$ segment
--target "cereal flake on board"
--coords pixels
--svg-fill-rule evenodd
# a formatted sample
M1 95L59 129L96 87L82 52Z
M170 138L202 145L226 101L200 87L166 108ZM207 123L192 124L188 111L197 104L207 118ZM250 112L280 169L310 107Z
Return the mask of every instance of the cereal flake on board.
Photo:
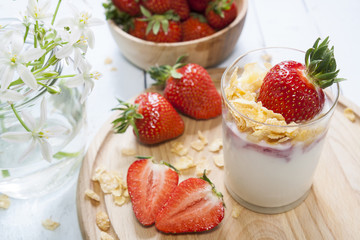
M87 189L85 192L85 195L89 198L98 202L100 201L100 199L99 195L92 190L91 189Z
M99 211L96 215L96 223L100 230L105 231L107 231L110 227L110 221L108 216L105 212L101 211Z
M222 154L214 156L213 155L213 160L215 165L220 168L224 167L224 159Z
M233 205L232 213L231 214L233 218L238 218L240 215L241 211L241 207L238 205Z
M205 146L205 143L199 139L196 140L192 142L191 141L191 146L194 150L198 151L198 152L203 150Z
M174 153L179 156L184 156L188 153L188 149L182 144L184 143L178 142L173 142L171 145L171 152Z
M356 118L354 111L350 108L346 108L345 110L344 108L344 113L345 117L351 121L351 122L355 122Z
M209 151L214 152L220 151L221 150L223 146L223 142L221 138L218 138L214 140L209 146Z
M210 174L211 170L209 166L209 164L208 160L204 157L202 157L202 159L196 164L196 168L195 172L196 176L201 177L199 176L203 176L204 172L205 169L206 171L206 175Z
M101 231L100 234L100 240L114 240L114 238L109 234L103 231Z
M189 156L183 156L178 159L177 160L174 165L175 168L181 171L181 170L185 170L196 166L194 163L193 158Z
M127 156L132 156L136 155L136 150L132 148L123 148L121 151L122 155Z

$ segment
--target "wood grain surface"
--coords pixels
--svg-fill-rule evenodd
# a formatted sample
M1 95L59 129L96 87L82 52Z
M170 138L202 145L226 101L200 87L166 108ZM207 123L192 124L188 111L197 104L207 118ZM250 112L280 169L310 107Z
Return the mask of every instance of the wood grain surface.
M130 164L134 161L134 157L122 156L121 151L124 147L136 149L138 155L154 156L157 160L175 161L176 157L170 150L172 141L151 147L139 144L135 139L131 130L122 135L112 133L111 118L104 124L89 148L81 168L78 182L77 195L77 202L78 216L83 238L87 240L100 240L100 231L95 222L96 213L101 210L108 213L111 223L111 227L108 233L116 239L187 239L191 240L200 239L208 240L229 239L360 239L360 116L357 115L355 123L351 122L344 116L343 111L348 103L357 109L357 106L343 98L335 111L319 165L316 172L313 185L309 195L305 201L296 208L285 213L273 215L259 214L241 207L241 212L238 218L231 217L233 207L238 204L230 197L223 183L223 169L217 168L212 161L212 157L216 154L222 154L222 150L218 153L212 153L206 148L199 153L190 148L190 143L197 139L197 131L201 130L209 142L222 136L221 125L221 117L204 121L198 121L182 116L185 123L185 133L174 141L179 141L189 148L189 155L193 156L195 161L205 157L209 160L211 171L209 175L218 189L223 193L226 205L225 218L219 226L209 232L193 234L169 235L158 232L154 227L144 227L139 224L132 211L132 207L130 202L120 207L115 205L112 200L112 196L103 194L98 183L90 181L95 168L102 165L107 169L120 172L124 177ZM99 194L101 199L98 205L85 198L84 191L89 188ZM210 69L209 72L219 88L221 74L224 69ZM190 170L181 175L180 180L193 176L195 170Z

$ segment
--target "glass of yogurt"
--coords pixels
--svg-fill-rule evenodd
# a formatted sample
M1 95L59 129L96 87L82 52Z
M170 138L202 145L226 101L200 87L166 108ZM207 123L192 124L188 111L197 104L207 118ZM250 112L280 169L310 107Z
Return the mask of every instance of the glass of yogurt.
M284 212L294 208L306 198L311 188L315 171L319 161L331 117L333 113L339 97L339 87L337 83L325 90L325 103L321 112L310 121L304 122L298 124L294 122L287 124L281 114L276 113L263 107L261 102L257 102L258 93L265 75L272 66L286 60L292 60L304 63L305 52L288 48L264 48L249 52L239 57L227 68L222 77L221 88L223 107L222 115L224 156L225 184L228 191L235 200L245 207L256 212L272 214Z

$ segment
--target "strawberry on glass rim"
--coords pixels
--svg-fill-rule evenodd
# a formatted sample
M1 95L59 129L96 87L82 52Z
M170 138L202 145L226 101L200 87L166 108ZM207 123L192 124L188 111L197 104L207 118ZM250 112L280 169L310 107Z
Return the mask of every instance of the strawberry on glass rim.
M329 41L328 37L319 44L320 38L317 39L312 48L308 49L305 55L305 65L295 61L284 61L273 66L266 75L259 91L258 99L266 108L282 115L287 123L295 122L299 123L313 119L316 115L320 113L324 105L325 97L323 89L330 86L334 83L346 80L342 78L337 78L338 72L334 55L334 47L328 48Z

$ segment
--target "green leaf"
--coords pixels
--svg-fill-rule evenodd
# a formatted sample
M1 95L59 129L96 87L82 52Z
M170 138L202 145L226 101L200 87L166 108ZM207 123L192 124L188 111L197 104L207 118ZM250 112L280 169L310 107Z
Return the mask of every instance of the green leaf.
M3 178L11 177L10 176L10 174L8 170L5 169L0 171L2 171L2 174Z

